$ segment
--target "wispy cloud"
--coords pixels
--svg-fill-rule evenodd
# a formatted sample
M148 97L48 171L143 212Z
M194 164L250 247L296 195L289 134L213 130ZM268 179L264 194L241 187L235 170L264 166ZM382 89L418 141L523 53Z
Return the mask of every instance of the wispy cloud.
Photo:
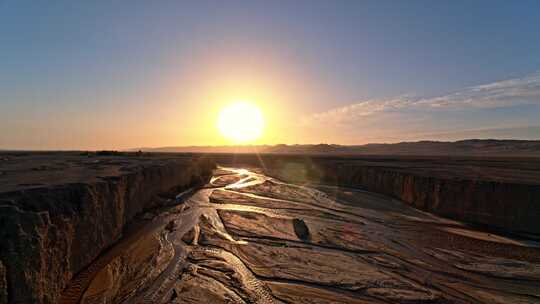
M520 78L505 80L483 85L474 86L446 95L436 97L424 98L401 96L390 99L368 100L320 113L313 114L304 118L301 122L305 125L314 125L322 123L333 123L339 125L347 124L356 121L361 118L371 117L382 113L410 109L428 110L439 111L447 109L460 109L477 108L482 109L502 107L509 107L527 104L540 104L540 72Z
M433 98L421 100L416 103L419 105L426 105L432 107L468 107L481 108L504 107L519 105L524 104L540 103L540 73L536 73L525 77L507 80L471 87L449 95Z
M314 122L321 122L319 121L330 122L339 124L350 122L362 117L374 115L380 112L399 109L412 106L415 101L406 97L397 97L397 98L386 100L376 100L378 99L364 101L343 107L333 109L329 111L320 113L316 113L304 118L304 123L307 124Z

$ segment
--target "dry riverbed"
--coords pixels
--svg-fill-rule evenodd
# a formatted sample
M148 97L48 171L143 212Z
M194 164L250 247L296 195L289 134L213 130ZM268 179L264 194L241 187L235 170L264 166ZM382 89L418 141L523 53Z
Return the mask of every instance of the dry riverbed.
M74 279L64 294L62 303L454 303L540 303L540 250L535 242L511 238L477 230L459 222L447 220L415 209L391 198L357 189L317 186L310 187L286 183L246 169L219 168L209 184L185 198L179 196L177 205L146 213L139 218L130 233Z

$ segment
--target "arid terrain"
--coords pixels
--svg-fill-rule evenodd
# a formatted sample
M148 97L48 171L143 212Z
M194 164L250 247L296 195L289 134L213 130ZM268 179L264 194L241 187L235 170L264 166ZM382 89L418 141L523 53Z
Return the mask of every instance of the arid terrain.
M356 189L325 187L318 189L286 183L255 172L237 168L223 168L216 171L210 184L180 205L157 214L147 215L152 231L142 230L137 237L143 241L119 246L113 259L103 264L92 281L78 283L90 286L82 296L82 303L120 302L124 300L135 303L469 303L534 303L540 301L540 250L536 243L499 236L473 229L461 223L447 220L419 211L390 198ZM123 267L134 267L131 274L117 275Z
M0 0L0 304L540 304L540 0L526 1L317 0L35 1Z
M23 233L32 234L41 247L13 262L18 249L10 234L2 233L2 241L11 244L8 250L2 249L3 273L7 273L6 296L10 303L25 303L24 295L14 292L22 277L15 274L14 265L26 265L26 277L38 277L23 284L36 294L32 301L42 303L276 303L540 303L540 241L535 229L502 218L499 225L490 226L475 220L491 219L497 213L453 219L421 211L415 191L449 187L458 199L462 194L449 181L467 182L468 193L490 196L486 189L502 187L508 195L528 191L531 202L537 202L538 181L536 177L539 160L523 159L492 160L423 158L322 159L315 157L306 158L215 155L211 157L219 165L210 173L195 173L194 169L208 171L207 157L159 155L143 156L4 156L0 179L7 179L8 174L19 176L18 186L5 184L2 195L2 208L16 208L23 214L49 209L48 222L39 223L29 215L20 215L20 220L2 218L3 231L15 222ZM114 237L103 242L103 236L110 234L107 222L92 221L85 231L69 228L84 220L84 207L80 206L68 212L51 208L67 197L54 196L54 189L60 185L100 185L102 179L114 181L106 187L126 183L121 187L106 191L97 187L88 193L95 199L78 203L99 202L95 197L139 187L142 194L144 187L173 178L163 172L172 163L182 163L183 176L197 176L198 182L177 177L173 184L147 188L153 195L139 208L115 226ZM119 169L96 181L91 173L83 180L57 180L53 185L39 184L36 170L15 170L15 159L25 159L27 168L56 159L58 166L69 161L86 173L91 163ZM66 261L62 261L62 229L71 229L70 235L99 245L92 256L82 251L75 240L67 243L69 254L77 253L88 257L83 260L72 256ZM379 184L365 182L362 169L385 186L388 173L396 183L420 183L420 178L432 179L430 186L408 188L403 185L398 192L384 191ZM118 212L104 204L95 216ZM502 201L493 206L498 209L502 203L526 206L518 196L516 201ZM520 213L507 206L506 215L515 221ZM44 268L63 275L51 276L38 272ZM121 200L126 211L135 198ZM46 200L48 206L34 200L48 196L57 198ZM410 193L411 200L399 200L400 193ZM65 278L62 283L42 282L59 277ZM101 231L91 240L87 236L93 229ZM162 167L150 178L148 169ZM43 179L48 169L38 165ZM432 212L444 212L432 203ZM78 267L61 265L77 261ZM56 293L41 290L53 286ZM438 197L426 195L422 202ZM32 257L41 261L36 269ZM440 200L440 204L450 204L450 200ZM522 216L537 217L537 213Z

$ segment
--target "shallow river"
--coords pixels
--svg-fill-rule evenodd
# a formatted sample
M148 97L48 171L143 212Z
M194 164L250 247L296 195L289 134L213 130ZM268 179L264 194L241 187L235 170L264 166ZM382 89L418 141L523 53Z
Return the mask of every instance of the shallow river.
M419 211L391 198L357 189L289 184L246 169L220 168L205 188L180 194L172 205L144 214L125 234L124 238L76 277L64 294L61 303L540 303L540 250L534 242L511 238L477 230L462 223L445 219Z

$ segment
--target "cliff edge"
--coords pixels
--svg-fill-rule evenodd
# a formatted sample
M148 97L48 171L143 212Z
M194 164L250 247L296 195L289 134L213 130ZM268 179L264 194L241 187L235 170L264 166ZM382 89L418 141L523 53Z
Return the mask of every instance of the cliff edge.
M122 236L123 228L138 214L147 209L160 206L167 200L162 197L172 197L179 192L207 181L214 166L211 162L198 156L184 155L147 155L135 154L103 155L91 153L52 153L16 152L0 154L0 240L2 244L0 251L0 303L56 303L59 295L73 276L85 267Z
M268 174L291 182L332 185L359 188L393 197L422 210L446 217L506 233L518 234L536 239L540 237L540 158L461 157L441 156L424 157L420 156L345 156L297 155L249 155L236 156L232 162L230 157L223 155L214 157L218 163L238 165L245 164L262 168Z

